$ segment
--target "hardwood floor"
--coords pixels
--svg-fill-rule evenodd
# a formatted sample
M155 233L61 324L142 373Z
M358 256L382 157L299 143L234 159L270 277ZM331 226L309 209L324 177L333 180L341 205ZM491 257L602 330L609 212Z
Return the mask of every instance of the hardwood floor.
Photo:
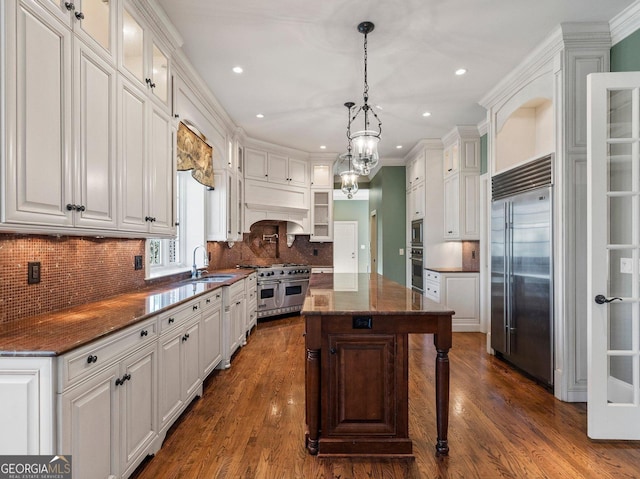
M259 324L246 345L235 356L230 369L216 372L206 381L203 398L195 401L171 430L158 454L141 465L134 475L134 479L257 478L279 479L300 478L360 479L365 478L599 478L640 478L640 442L592 441L586 437L586 405L582 403L562 403L541 387L513 371L502 362L485 353L485 335L477 333L455 333L451 353L451 394L449 436L450 456L442 459L435 458L434 369L435 354L431 336L410 335L409 373L410 377L410 434L413 440L415 459L376 460L339 458L323 459L309 455L304 448L304 324L300 316Z

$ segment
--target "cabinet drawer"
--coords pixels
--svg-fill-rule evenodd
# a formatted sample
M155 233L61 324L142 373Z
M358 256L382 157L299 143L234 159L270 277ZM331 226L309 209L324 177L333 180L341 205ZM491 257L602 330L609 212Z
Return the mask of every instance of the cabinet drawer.
M440 302L440 289L439 287L435 287L431 285L426 285L424 289L424 296L431 300L435 302Z
M222 303L222 288L201 298L200 302L202 306L202 311L205 312L210 310L219 308Z
M162 334L166 331L183 324L187 320L195 314L199 314L201 310L201 304L200 299L196 301L192 301L183 306L172 309L162 314L159 321L160 334Z
M59 377L58 392L61 392L79 380L101 370L130 352L143 345L156 339L158 334L158 327L156 318L153 318L132 326L121 332L117 333L61 356L59 363L60 373Z
M244 296L245 292L245 284L244 280L241 280L234 283L228 287L229 289L229 297L232 298L236 297L236 296L240 295Z
M246 280L247 287L248 289L255 288L257 284L257 275L254 273L245 278Z
M424 278L425 282L427 281L431 281L439 283L441 278L441 277L440 273L430 270L425 270L424 273Z

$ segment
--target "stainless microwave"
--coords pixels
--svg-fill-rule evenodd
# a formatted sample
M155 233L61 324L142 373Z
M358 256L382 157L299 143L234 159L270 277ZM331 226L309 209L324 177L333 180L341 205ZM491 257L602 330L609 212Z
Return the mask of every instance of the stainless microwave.
M419 246L419 247L423 246L423 220L422 219L418 220L413 220L411 223L411 246Z

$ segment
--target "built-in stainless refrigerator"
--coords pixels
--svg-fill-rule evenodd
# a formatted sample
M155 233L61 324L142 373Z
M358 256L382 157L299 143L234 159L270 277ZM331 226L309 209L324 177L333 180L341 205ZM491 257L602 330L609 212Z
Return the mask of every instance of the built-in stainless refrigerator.
M491 346L499 356L547 386L553 386L553 294L552 229L552 189L551 172L552 156L548 156L494 177L492 181L491 255Z

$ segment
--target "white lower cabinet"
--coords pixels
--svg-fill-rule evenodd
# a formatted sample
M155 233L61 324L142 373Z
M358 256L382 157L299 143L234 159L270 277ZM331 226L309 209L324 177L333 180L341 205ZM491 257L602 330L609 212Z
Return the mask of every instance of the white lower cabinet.
M202 311L201 352L202 378L206 378L211 371L219 364L222 358L222 291L219 290L203 298L201 302L203 304Z
M73 477L84 478L127 477L149 453L154 452L154 441L158 433L156 414L157 346L153 319L131 329L142 337L142 346L126 350L131 334L122 334L119 341L107 343L113 352L120 346L124 348L112 358L105 357L104 364L102 353L109 349L100 347L109 340L104 340L84 349L86 362L98 366L86 375L80 375L58 393L60 413L60 440L58 450L59 454L71 454L73 458ZM77 356L74 351L61 358L62 365L72 363Z
M53 454L55 441L53 422L54 417L53 358L19 357L1 357L0 362L0 423L0 451L7 455L30 455Z
M257 273L253 273L245 279L246 312L245 318L246 320L246 325L245 330L248 337L253 327L257 325Z
M73 456L73 478L127 479L146 456L159 450L168 429L195 397L202 394L203 380L214 368L226 362L228 367L232 353L245 342L247 327L252 322L247 317L247 294L252 291L255 299L255 275L247 290L244 278L231 285L216 289L150 318L57 357L0 357L0 450L6 454L30 455L59 454Z
M175 321L171 321L172 327L161 333L159 347L159 428L161 435L165 434L167 429L195 396L202 393L202 380L200 366L200 319L199 302L191 303L175 312L170 311L166 322L174 317Z
M424 277L424 295L433 301L441 303L452 309L455 313L452 318L453 332L477 332L481 331L479 307L479 273L469 272L456 272L448 273L425 270Z
M245 281L244 279L229 286L223 286L223 305L224 309L223 318L223 340L222 361L218 367L222 369L229 368L231 363L231 357L236 350L246 342L246 336L245 321L246 309Z

